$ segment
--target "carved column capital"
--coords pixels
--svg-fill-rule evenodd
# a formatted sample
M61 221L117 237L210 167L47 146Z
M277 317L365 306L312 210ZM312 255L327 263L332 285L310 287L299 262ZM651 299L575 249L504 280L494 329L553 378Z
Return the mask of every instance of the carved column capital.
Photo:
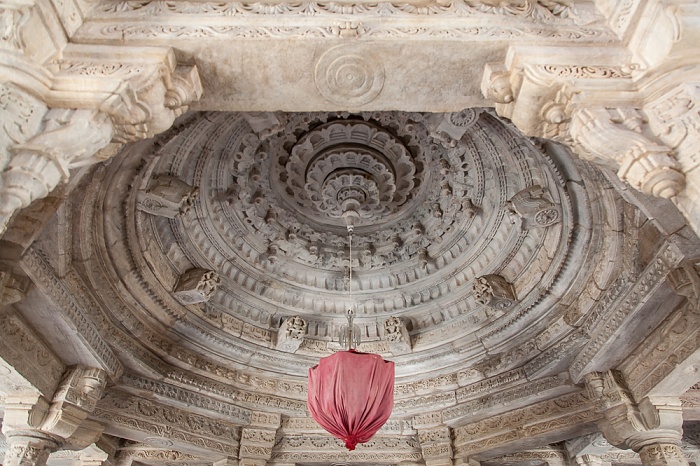
M8 447L3 464L6 466L41 466L45 465L50 454L58 449L60 444L57 440L48 435L34 431L30 432L14 432L6 435L6 440Z
M680 401L677 397L646 397L638 403L633 399L620 372L614 371L587 373L584 378L589 395L596 408L605 417L597 423L606 439L612 444L620 448L629 448L637 452L648 445L659 444L680 444L682 433L682 411Z
M643 466L687 466L688 462L679 445L662 443L655 443L641 448L639 451L640 458L642 461Z
M669 147L659 142L653 141L643 134L645 122L641 114L633 109L619 109L611 110L601 107L579 109L573 116L570 128L570 135L580 155L617 170L618 177L640 191L658 197L671 198L680 193L684 186L685 178Z

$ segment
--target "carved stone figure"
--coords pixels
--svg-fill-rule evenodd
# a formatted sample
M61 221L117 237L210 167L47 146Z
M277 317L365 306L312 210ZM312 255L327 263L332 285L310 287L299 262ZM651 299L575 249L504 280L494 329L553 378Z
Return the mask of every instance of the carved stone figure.
M513 306L517 300L513 286L504 277L494 274L477 277L474 282L474 293L475 299L479 304L488 306L498 310L504 310Z
M402 320L395 316L390 316L384 323L384 338L388 343L390 352L395 355L410 353L412 348L411 340L405 325Z
M292 353L296 352L304 340L307 328L307 324L305 320L298 316L293 316L285 319L280 326L277 336L276 348L281 351Z
M176 177L169 175L160 175L155 177L150 187L145 191L139 191L137 198L137 208L152 215L161 216L168 218L174 218L180 215L183 215L190 211L198 195L198 188L190 185Z
M176 285L173 294L181 303L186 305L207 302L216 290L220 282L220 276L214 271L196 268L186 272L181 276Z

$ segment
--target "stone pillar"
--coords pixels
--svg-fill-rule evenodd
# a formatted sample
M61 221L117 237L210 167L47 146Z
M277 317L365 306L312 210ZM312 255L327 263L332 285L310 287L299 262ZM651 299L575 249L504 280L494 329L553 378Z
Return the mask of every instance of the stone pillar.
M666 443L655 443L642 447L638 452L642 461L643 466L685 466L689 464L684 454L681 450L679 445Z
M582 455L578 455L574 457L575 463L579 466L603 466L603 461L599 456L591 454L584 454Z
M451 436L449 427L444 426L434 427L434 428L418 430L418 436L424 460L427 466L452 466L452 447Z
M5 455L4 466L45 466L50 454L58 449L60 445L59 441L49 435L41 433L37 431L15 431L17 432L6 433L6 440L8 445L8 449Z
M633 399L620 372L616 371L587 373L584 378L590 398L594 401L596 409L605 417L597 425L607 440L618 448L631 449L639 454L644 466L653 466L669 464L676 466L684 466L688 463L679 447L682 435L682 410L680 400L676 397L646 397L638 403Z
M5 458L5 465L44 465L51 453L62 447L67 447L74 450L80 450L95 442L102 433L102 426L93 421L87 420L87 416L94 408L97 401L101 396L106 382L104 372L100 369L75 366L67 370L50 403L42 396L36 393L10 396L6 399L2 430L8 445L8 451Z

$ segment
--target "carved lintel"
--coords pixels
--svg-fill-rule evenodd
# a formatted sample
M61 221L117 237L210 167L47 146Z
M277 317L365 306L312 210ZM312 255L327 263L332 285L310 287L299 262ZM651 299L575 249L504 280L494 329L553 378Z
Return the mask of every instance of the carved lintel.
M570 130L570 135L579 147L580 155L589 157L600 163L617 169L619 178L642 192L658 197L671 198L680 193L684 187L684 176L672 155L669 147L653 141L642 134L645 122L639 113L631 109L621 109L611 112L604 108L581 109L573 115Z
M508 201L506 208L511 215L512 220L519 218L523 229L528 229L536 227L544 227L553 225L561 221L561 207L553 202L550 195L547 190L538 185L534 185L520 191Z
M175 218L180 215L185 215L190 211L198 195L198 188L190 185L176 177L168 175L159 175L153 179L150 187L145 191L140 191L137 196L137 208L152 215L161 216L168 218Z
M181 303L186 305L207 302L216 290L220 282L220 276L214 271L196 268L185 272L180 278L174 290L174 295Z
M474 284L474 293L477 303L488 306L495 309L502 310L510 308L516 303L517 299L513 285L507 281L503 276L490 274L475 278Z
M384 322L384 338L388 343L390 352L395 355L411 353L412 349L411 340L404 322L399 318L395 316L392 316Z
M293 316L285 319L280 326L277 336L276 344L276 348L281 351L292 353L296 352L303 341L306 334L307 324L305 320L298 316Z

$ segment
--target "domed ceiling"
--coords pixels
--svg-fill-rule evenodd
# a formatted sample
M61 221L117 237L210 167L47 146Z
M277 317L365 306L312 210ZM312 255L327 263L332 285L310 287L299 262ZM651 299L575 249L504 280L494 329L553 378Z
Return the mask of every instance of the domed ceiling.
M660 249L659 235L639 235L640 213L622 200L599 170L570 156L564 147L530 140L486 109L468 109L452 114L392 113L190 113L158 138L126 146L120 155L85 178L73 196L73 270L64 280L84 282L80 298L90 310L114 359L113 381L92 415L113 435L182 452L190 459L248 458L282 464L311 462L422 463L431 454L485 459L509 452L510 446L538 446L594 431L597 417L581 385L582 376L630 353L636 343L629 338L592 342L593 335ZM393 417L371 442L348 454L310 418L306 406L306 373L321 358L339 350L338 331L351 307L363 336L359 351L379 353L397 365ZM648 332L668 313L644 313L618 324L619 330ZM603 362L595 358L602 346L610 356ZM346 223L354 223L351 252Z

